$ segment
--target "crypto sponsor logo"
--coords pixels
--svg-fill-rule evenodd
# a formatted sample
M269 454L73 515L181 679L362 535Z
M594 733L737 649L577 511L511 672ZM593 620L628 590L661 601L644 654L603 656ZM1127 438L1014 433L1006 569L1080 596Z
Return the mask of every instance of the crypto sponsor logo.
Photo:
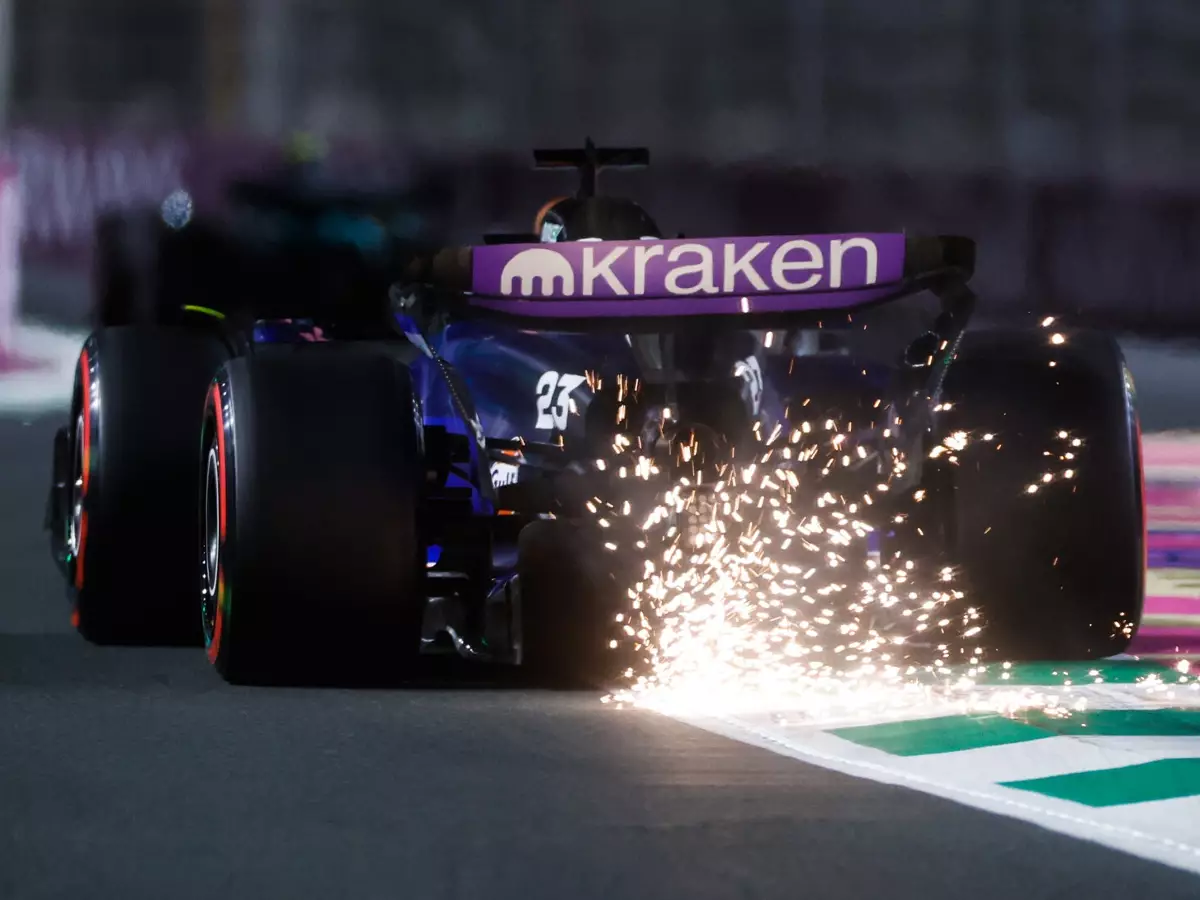
M503 268L500 279L500 292L504 295L531 295L538 293L544 296L555 295L555 284L559 285L561 294L571 296L575 289L574 272L569 262L554 250L543 248L533 248L518 253Z
M503 297L590 298L715 296L737 294L769 294L856 289L901 281L903 274L904 236L891 234L870 234L657 241L583 241L519 249L509 244L475 248L474 292Z

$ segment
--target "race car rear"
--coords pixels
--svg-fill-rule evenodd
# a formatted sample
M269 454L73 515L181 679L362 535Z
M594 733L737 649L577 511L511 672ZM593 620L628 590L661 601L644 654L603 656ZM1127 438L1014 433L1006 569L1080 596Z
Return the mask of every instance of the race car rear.
M784 468L797 477L788 497L797 513L814 509L824 493L867 498L857 514L873 532L853 552L914 559L937 571L950 567L966 590L973 621L987 623L975 651L1012 658L1089 658L1121 651L1140 617L1144 544L1139 441L1128 372L1114 340L1101 334L1039 328L968 329L976 300L966 283L973 267L974 244L959 238L904 238L898 235L821 236L477 248L441 275L459 290L413 289L405 296L412 334L428 310L486 320L495 329L622 337L632 353L632 375L595 375L572 399L580 420L555 433L562 444L558 455L578 465L607 451L609 465L572 478L575 510L581 495L618 509L629 496L686 480L692 519L710 484L756 466L765 444L797 451ZM561 521L538 524L541 564L552 576L527 572L520 581L521 602L538 610L525 621L557 622L558 667L585 671L612 632L591 627L574 631L559 618L579 615L555 586L606 581L611 600L630 588L628 560L601 563L609 543L591 517L564 512L563 505L553 507ZM505 506L532 515L566 495L557 464L548 474L541 451L515 482L498 488ZM457 356L453 344L442 349L470 378L479 345ZM659 468L657 481L618 477L646 464ZM730 273L758 248L760 269ZM1087 525L1093 520L1110 524L1100 536ZM924 636L927 646L939 647L935 629ZM511 384L522 383L515 360Z
M705 485L748 478L769 443L779 452L770 470L790 486L776 500L801 512L829 491L872 496L861 515L881 540L874 552L942 561L956 567L987 624L980 646L1010 656L1090 657L1120 651L1140 615L1144 537L1136 418L1121 353L1107 336L1038 330L969 331L974 245L965 239L855 234L489 245L440 253L393 293L390 315L375 333L282 345L257 344L219 320L179 327L101 329L83 348L70 421L59 435L48 522L81 630L97 641L202 633L211 661L231 681L297 680L301 673L345 672L369 660L404 666L440 642L473 659L520 664L546 680L601 680L626 667L619 616L639 575L637 523L605 521L602 509L666 489L668 528L688 530L722 499ZM561 358L571 334L603 342L610 370L565 378L544 361ZM1047 453L1060 433L1081 444L1065 490L1040 490ZM905 334L892 319L900 299L922 293L935 299L926 326ZM936 451L961 434L993 436L994 455L985 462ZM815 428L841 435L811 455L804 436ZM487 346L516 348L498 371ZM514 467L517 477L492 480L496 465ZM529 396L528 421L509 402ZM545 434L530 440L521 420Z

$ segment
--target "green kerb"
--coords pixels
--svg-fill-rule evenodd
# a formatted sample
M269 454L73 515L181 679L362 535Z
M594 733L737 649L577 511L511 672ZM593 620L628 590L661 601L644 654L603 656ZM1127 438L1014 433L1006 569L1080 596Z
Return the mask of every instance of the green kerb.
M1178 758L1159 760L1139 765L1090 771L1050 777L1003 783L1002 786L1078 803L1091 807L1104 807L1171 799L1200 795L1200 758Z
M1051 736L1040 729L1000 715L966 715L943 717L837 729L829 732L840 738L898 756L914 756L961 751L1016 743L1045 738Z
M1061 736L1104 736L1147 737L1200 736L1200 710L1161 709L1089 710L1073 713L1066 717L1053 716L1039 710L1032 710L1010 717L993 714L951 716L837 729L829 732L840 738L897 756L919 756L985 748Z

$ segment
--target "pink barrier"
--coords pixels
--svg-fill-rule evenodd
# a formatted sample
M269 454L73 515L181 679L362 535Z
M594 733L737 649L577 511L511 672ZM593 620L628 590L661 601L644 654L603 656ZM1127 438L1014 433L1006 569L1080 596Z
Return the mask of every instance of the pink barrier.
M1176 484L1151 483L1146 485L1146 503L1150 507L1190 508L1200 510L1200 486L1189 484Z
M1160 533L1151 535L1152 549L1171 550L1189 550L1200 549L1200 533ZM1152 520L1152 527L1162 525L1161 521L1156 515Z
M1146 615L1168 617L1194 616L1200 619L1200 597L1147 597L1144 611Z
M1155 568L1154 560L1174 560L1168 564L1190 569L1189 555L1200 549L1200 440L1189 435L1145 435L1143 442L1143 458L1147 473L1145 496L1150 529L1150 564ZM1150 596L1146 598L1141 625L1129 652L1146 655L1189 655L1200 652L1200 597L1174 596ZM1196 616L1198 626L1190 627L1186 621Z
M1193 437L1163 435L1145 437L1143 445L1143 460L1148 470L1156 467L1183 467L1192 466L1200 475L1200 439ZM1165 487L1177 489L1189 487L1200 492L1200 488L1189 480L1177 485L1161 485Z
M1174 464L1200 461L1200 438L1187 434L1164 434L1160 435L1148 435L1144 442L1144 456L1148 463L1164 462Z

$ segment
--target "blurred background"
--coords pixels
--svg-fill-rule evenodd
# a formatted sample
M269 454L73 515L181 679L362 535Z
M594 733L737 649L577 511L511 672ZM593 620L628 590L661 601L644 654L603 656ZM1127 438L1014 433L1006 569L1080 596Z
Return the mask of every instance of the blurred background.
M72 324L86 320L91 226L98 210L160 201L179 186L191 191L199 208L220 203L220 185L232 175L263 166L289 134L300 128L328 138L337 161L403 181L435 165L454 172L462 240L494 227L524 230L536 209L560 187L551 175L529 173L529 147L583 141L649 145L656 165L646 173L612 176L611 189L637 195L666 230L696 233L908 228L967 233L981 241L979 287L994 315L1064 313L1083 321L1146 333L1199 333L1200 153L1200 4L1173 0L964 0L607 0L603 3L453 0L0 0L0 151L18 166L23 188L21 305L25 315Z

